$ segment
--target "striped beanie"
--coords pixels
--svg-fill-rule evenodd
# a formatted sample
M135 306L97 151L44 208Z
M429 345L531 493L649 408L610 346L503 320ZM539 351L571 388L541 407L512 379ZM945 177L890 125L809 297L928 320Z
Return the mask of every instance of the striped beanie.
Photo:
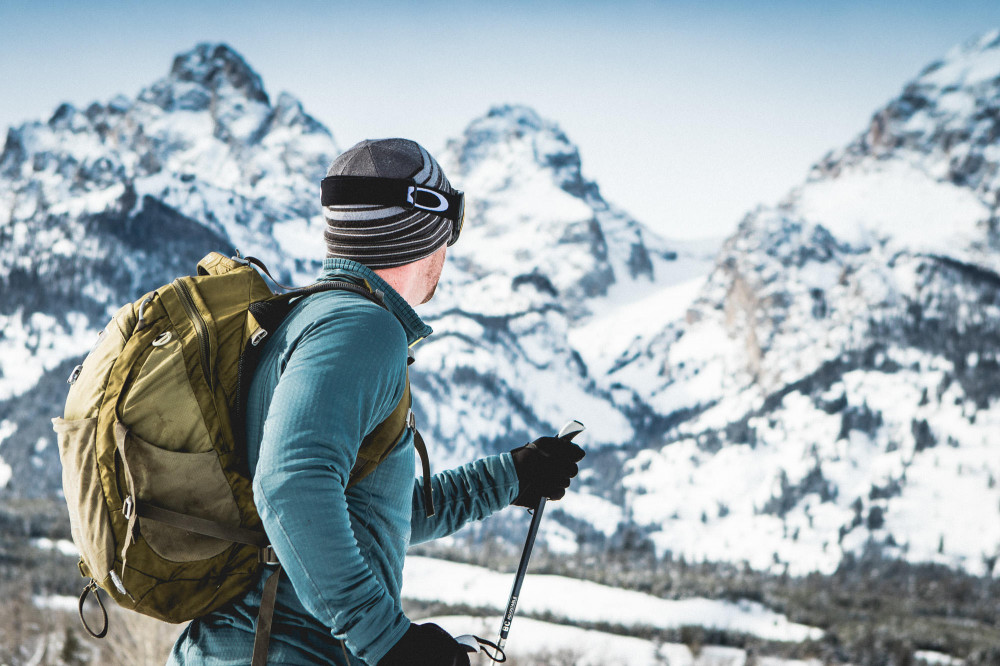
M325 237L328 258L348 258L375 269L405 265L430 255L448 242L451 234L452 222L448 219L420 209L396 206L349 204L323 206L326 224ZM410 140L393 138L362 141L336 158L327 172L327 176L359 176L402 179L412 179L416 184L455 193L440 166L422 146Z

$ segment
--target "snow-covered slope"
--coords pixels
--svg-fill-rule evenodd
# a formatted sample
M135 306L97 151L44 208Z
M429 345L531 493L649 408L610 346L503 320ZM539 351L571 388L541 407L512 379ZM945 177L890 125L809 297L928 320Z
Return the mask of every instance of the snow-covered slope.
M678 628L688 625L717 629L778 641L798 642L822 637L822 630L791 622L784 616L773 612L756 603L745 601L739 603L695 598L668 600L641 593L559 576L532 575L529 590L525 590L518 602L518 612L554 617L560 620L592 625L601 624L626 627ZM405 599L497 610L503 616L513 575L494 572L482 567L422 557L409 557L406 564L402 594ZM446 590L441 587L441 580L450 581Z
M993 568L1000 544L1000 465L991 439L998 426L1000 315L996 207L1000 190L1000 37L994 34L956 50L921 74L848 146L823 158L784 202L751 212L717 253L663 240L602 197L597 184L587 179L579 151L557 125L524 106L500 106L474 121L438 155L453 183L468 193L467 227L450 255L437 297L420 311L437 332L417 348L413 372L418 418L438 468L522 443L578 417L589 427L581 441L591 449L578 486L547 514L541 537L553 551L618 543L637 526L664 552L793 572L834 569L844 556L874 546L908 559L937 561L979 572ZM202 45L177 57L170 74L131 99L120 98L82 110L62 106L50 120L9 130L0 166L0 495L55 494L60 472L47 417L59 411L68 374L114 307L191 268L207 250L237 248L265 259L285 282L305 283L316 274L323 251L317 182L338 149L331 135L285 93L272 102L258 77L239 55L223 45Z
M695 646L695 651L683 644L662 642L528 619L518 618L511 639L505 650L508 657L517 663L570 664L578 666L745 666L748 662L760 666L822 666L819 658L806 660L751 656L744 649L718 646ZM469 633L493 639L500 618L486 618L463 616L432 616L421 620L438 624L454 635ZM472 663L478 666L489 663L484 656Z
M738 603L697 598L670 600L564 577L531 575L524 584L505 650L514 659L536 658L536 662L599 666L628 665L746 666L749 654L744 649L670 643L638 637L657 630L697 626L765 640L792 642L820 639L824 632L817 628L789 622L787 618L756 603L742 601ZM407 559L402 592L405 600L495 611L484 616L435 616L416 619L422 622L435 622L456 636L469 633L495 641L502 620L513 574L495 572L479 567L421 557ZM756 663L772 666L819 666L820 660L791 660L755 655ZM577 627L614 627L613 632ZM441 589L440 580L449 580L448 589ZM532 618L545 617L547 622Z
M659 378L649 398L655 409L686 414L661 448L640 453L629 465L627 511L635 521L648 527L660 549L696 558L745 560L755 567L798 572L834 569L844 555L873 546L911 561L935 561L979 572L992 571L1000 546L1000 463L996 441L1000 417L1000 307L996 211L1000 189L1000 34L994 33L958 49L931 66L873 118L871 128L842 150L824 157L785 202L750 213L721 251L707 285L685 317L649 340L634 358L623 357L616 373L627 384Z

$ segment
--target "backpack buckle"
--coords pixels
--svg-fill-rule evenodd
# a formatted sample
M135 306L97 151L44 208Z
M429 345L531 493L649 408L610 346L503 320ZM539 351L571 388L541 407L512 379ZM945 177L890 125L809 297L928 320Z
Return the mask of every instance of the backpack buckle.
M135 504L132 496L127 496L124 501L122 509L122 512L126 520L130 520L135 510Z
M266 565L275 565L280 564L273 547L271 544L259 549L258 556L259 563Z

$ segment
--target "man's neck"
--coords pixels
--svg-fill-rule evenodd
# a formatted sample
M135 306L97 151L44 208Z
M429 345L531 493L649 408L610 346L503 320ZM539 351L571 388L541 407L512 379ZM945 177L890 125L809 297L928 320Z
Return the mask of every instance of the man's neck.
M379 269L373 271L395 290L412 308L422 303L423 294L416 293L420 286L417 277L418 272L414 264L407 264L402 266Z

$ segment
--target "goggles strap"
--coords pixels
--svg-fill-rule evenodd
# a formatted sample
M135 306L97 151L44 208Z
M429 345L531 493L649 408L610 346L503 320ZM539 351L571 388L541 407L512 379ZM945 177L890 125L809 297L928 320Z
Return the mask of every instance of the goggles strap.
M372 205L397 206L428 211L455 222L460 221L464 207L464 194L460 192L453 193L417 184L413 180L383 178L360 176L330 176L323 179L321 183L322 193L321 202L323 206L340 205Z

